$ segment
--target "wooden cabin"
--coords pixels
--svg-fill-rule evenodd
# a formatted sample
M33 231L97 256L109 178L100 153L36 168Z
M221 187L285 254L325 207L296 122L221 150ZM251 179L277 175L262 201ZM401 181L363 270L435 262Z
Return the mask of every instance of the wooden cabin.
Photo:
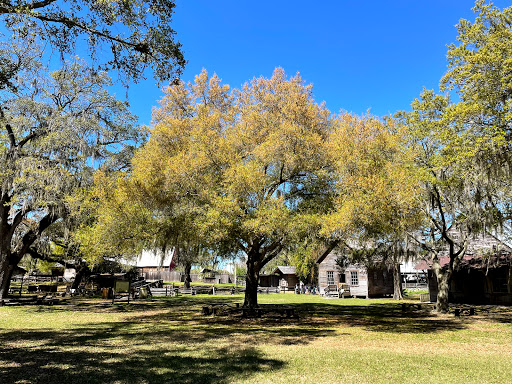
M258 286L263 287L278 287L279 285L279 276L274 274L260 274L258 278Z
M274 269L274 274L279 275L279 286L281 290L294 290L295 286L299 284L299 280L296 274L296 266L277 266L275 270Z
M275 270L270 274L261 274L259 277L259 286L264 287L278 287L283 290L294 290L295 286L299 284L299 280L296 274L296 268L293 266L277 266Z
M164 271L171 271L174 267L173 263L175 254L174 249L172 249L163 254L160 253L155 250L143 250L141 254L134 260L129 260L125 261L126 264L134 266L138 269L140 274Z
M512 305L512 249L491 234L481 234L470 239L468 249L457 270L453 273L449 289L449 302L454 303L505 305ZM432 268L432 262L426 258L416 265L416 269L427 271L430 302L436 302L438 292L437 279ZM440 262L442 267L446 267L449 262L449 257L446 251L441 253Z
M342 285L344 292L344 296L361 297L367 298L393 295L393 273L385 268L378 267L368 268L362 265L352 264L347 266L342 270L336 262L341 255L332 250L331 252L322 254L317 260L319 267L319 275L318 279L320 294L324 295L327 292L332 292L333 288L339 289Z

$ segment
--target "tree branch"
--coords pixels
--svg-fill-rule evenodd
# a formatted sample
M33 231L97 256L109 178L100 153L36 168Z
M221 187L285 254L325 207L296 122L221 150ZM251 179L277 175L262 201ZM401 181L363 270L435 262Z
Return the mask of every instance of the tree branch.
M31 208L24 210L20 209L16 214L10 226L10 229L8 235L8 237L10 240L13 236L15 231L18 226L22 221L25 214L25 213L30 212Z
M9 141L10 145L10 149L12 149L16 146L14 133L10 124L6 122L5 127L8 133ZM0 118L5 121L5 117L4 112L2 108L0 108Z
M154 57L151 53L148 43L133 43L126 40L121 39L114 36L98 30L89 27L71 19L62 17L58 18L53 18L48 16L35 14L37 15L33 16L41 21L57 23L62 24L71 29L75 27L84 31L92 35L98 36L110 41L118 43L126 47L131 47L135 51L148 56Z
M260 267L261 268L265 265L277 255L282 249L282 242L283 238L282 238L267 247L264 247L262 252L265 256L263 258L261 262Z
M59 216L53 212L51 212L44 217L40 220L36 229L35 230L31 229L22 237L21 242L20 250L16 252L17 259L20 260L29 250L31 246L43 232L46 229L57 220L58 220Z
M5 14L22 12L28 10L32 10L36 9L43 8L58 0L44 0L42 1L32 3L28 3L28 2L22 5L13 6L10 4L6 4L6 2L3 3L7 5L11 7L1 6L0 7L0 14Z

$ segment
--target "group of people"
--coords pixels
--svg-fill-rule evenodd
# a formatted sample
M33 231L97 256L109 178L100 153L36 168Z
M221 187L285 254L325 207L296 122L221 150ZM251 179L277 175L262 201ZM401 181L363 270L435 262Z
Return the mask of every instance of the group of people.
M301 281L300 283L295 285L295 294L316 294L318 290L318 289L316 286L306 285Z

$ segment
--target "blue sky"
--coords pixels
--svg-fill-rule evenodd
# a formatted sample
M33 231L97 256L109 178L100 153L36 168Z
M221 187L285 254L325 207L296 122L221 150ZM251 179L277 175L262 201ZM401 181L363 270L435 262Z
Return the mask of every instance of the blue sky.
M183 47L188 64L182 77L183 81L191 81L204 67L211 73L217 73L224 82L235 88L254 77L270 77L275 67L283 67L288 75L295 75L298 71L307 83L312 83L316 102L324 101L333 114L343 110L361 114L367 111L379 116L410 108L411 101L418 96L424 87L437 89L439 80L446 70L446 45L456 41L457 31L455 26L461 18L474 19L472 0L418 1L414 0L328 1L306 1L178 0L172 24ZM152 79L131 86L128 94L133 112L139 116L141 123L150 124L151 109L163 95ZM505 1L494 1L501 8L511 5Z

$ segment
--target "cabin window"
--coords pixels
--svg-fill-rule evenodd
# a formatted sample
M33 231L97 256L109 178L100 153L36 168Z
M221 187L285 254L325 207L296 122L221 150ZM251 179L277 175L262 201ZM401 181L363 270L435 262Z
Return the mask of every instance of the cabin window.
M334 271L327 271L327 285L332 285L336 284L334 282Z
M499 278L495 278L495 280L493 284L493 292L498 293L507 293L508 289L508 282L506 277L497 277Z
M352 271L350 272L351 276L351 284L352 286L356 286L359 285L358 272L356 271Z
M346 283L346 276L344 272L343 272L339 274L339 282L342 283Z

